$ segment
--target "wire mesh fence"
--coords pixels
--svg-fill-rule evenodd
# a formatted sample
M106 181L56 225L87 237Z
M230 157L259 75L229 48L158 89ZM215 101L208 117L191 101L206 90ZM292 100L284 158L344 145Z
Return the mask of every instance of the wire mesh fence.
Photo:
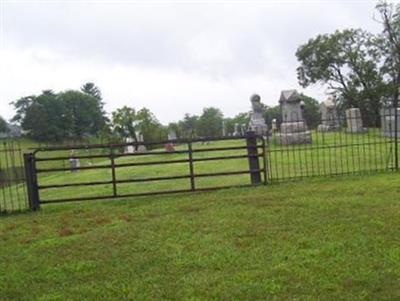
M8 139L6 140L0 141L0 214L22 211L29 209L25 180L25 176L22 151L19 141Z
M317 128L308 129L303 119L293 119L280 125L279 129L273 130L267 138L268 178L269 182L282 181L299 178L319 176L326 176L361 173L396 170L398 165L397 152L397 134L395 123L395 110L385 110L375 124L364 126L361 116L357 111L351 112L344 117L337 117L333 119L323 119Z

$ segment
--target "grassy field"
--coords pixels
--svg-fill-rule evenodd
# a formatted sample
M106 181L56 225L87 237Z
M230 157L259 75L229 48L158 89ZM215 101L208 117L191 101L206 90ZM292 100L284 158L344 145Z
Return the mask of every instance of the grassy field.
M237 300L400 300L400 202L399 176L396 172L372 176L316 179L255 188L222 190L217 192L138 198L134 200L77 203L45 206L40 212L0 217L0 300Z

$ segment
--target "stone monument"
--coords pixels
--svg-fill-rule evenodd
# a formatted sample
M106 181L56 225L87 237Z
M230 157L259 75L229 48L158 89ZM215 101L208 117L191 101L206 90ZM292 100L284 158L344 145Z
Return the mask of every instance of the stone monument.
M280 133L277 135L280 139L281 144L287 145L292 144L300 144L311 143L312 139L311 136L311 132L307 128L306 124L303 118L303 114L304 104L302 101L300 96L296 90L285 90L281 92L280 100L279 100L281 108L282 114L282 122L280 126Z
M137 141L139 145L138 144L137 152L145 152L147 149L145 145L140 143L143 143L144 141L143 135L139 132L140 133L136 133Z
M241 130L240 125L239 123L235 123L234 127L234 131L233 136L241 136Z
M272 131L275 132L277 131L277 121L274 117L274 119L272 119L271 126Z
M226 130L225 121L222 121L222 137L225 137L226 135Z
M134 148L133 144L129 144L131 145L126 145L125 148L124 153L130 154L135 152L135 146ZM125 139L125 143L133 143L134 141L131 137Z
M248 129L245 124L241 124L241 135L244 136L245 136L247 131L248 131Z
M340 125L337 112L336 103L334 97L330 96L327 99L320 104L321 120L322 124L318 125L318 131L322 132L333 131L339 129Z
M262 136L266 136L268 132L268 128L262 115L263 108L261 103L261 99L259 95L255 94L253 95L252 95L250 99L252 106L252 110L250 113L250 119L249 130L253 131L258 135Z
M176 140L177 138L176 132L173 130L169 130L168 135L168 140Z
M395 112L396 112L394 107L385 107L380 110L381 120L381 127L382 135L388 137L394 137L395 135L396 128L395 123ZM400 108L397 108L397 136L400 137Z
M358 108L350 108L345 111L346 116L347 128L347 132L352 133L361 133L366 131L366 130L363 126L363 124L360 109Z

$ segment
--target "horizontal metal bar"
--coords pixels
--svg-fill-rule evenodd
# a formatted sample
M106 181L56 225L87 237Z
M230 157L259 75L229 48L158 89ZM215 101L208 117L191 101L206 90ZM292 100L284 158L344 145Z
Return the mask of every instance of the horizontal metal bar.
M193 149L193 153L198 152L216 151L233 150L238 150L242 149L245 150L249 147L245 146L234 146L232 147L221 147L209 148ZM257 145L257 148L262 148L262 145Z
M174 154L183 154L189 152L186 150L181 150L177 151L151 151L132 153L114 154L114 158L133 156L146 156L153 155ZM72 156L62 156L60 157L48 157L44 158L36 157L36 161L38 162L43 161L54 161L67 160L71 159ZM106 154L102 155L74 155L73 158L76 159L83 159L104 158L110 158L110 154Z
M86 149L107 148L112 148L123 147L131 145L138 146L142 145L146 146L157 145L162 145L168 143L180 144L187 143L192 142L190 143L203 142L221 141L230 140L237 140L246 139L246 136L232 136L228 137L209 137L189 139L180 139L170 140L154 141L146 142L130 143L108 144L94 144L78 145L56 146L43 147L35 148L31 148L35 153L43 151L53 151L77 149ZM255 135L258 138L263 139L263 137Z
M333 148L331 149L337 148L341 148L355 146L361 146L376 145L383 144L381 145L389 144L390 146L391 142L389 141L382 141L380 142L361 143L347 144L329 145L313 146L312 144L308 146L300 147L302 146L289 146L286 148L282 148L274 149L270 147L266 149L268 153L277 152L284 152L289 151L296 152L306 150L304 151L323 149L328 149Z
M85 170L96 169L103 169L110 168L113 166L109 165L94 165L90 166L87 166L71 168L55 168L41 169L37 169L36 171L37 173L52 172L71 171Z
M257 170L252 169L254 170L248 170L236 171L226 172L210 173L206 173L194 174L194 177L206 177L221 176L225 176L242 174L246 174L258 172L262 172L265 170L261 169L255 169Z
M170 194L177 193L192 192L192 190L188 189L183 189L179 190L169 190L165 191L149 192L142 193L126 194L119 194L115 196L111 195L105 196L81 197L75 198L51 199L47 200L41 200L41 204L57 203L66 202L86 201L95 200L114 200L120 198L132 197L147 196L155 195Z
M159 181L168 180L183 179L190 178L190 175L181 175L177 176L173 176L155 177L143 178L133 179L119 180L115 181L115 183L120 184L129 183L144 182Z
M111 156L108 154L103 154L101 155L82 155L76 156L78 155L70 156L51 157L35 157L35 161L39 162L46 161L53 161L68 160L72 158L77 159L84 159L103 158L108 158Z
M52 199L45 200L41 200L41 204L46 204L68 202L86 201L103 200L108 200L112 201L120 198L135 197L151 196L156 195L161 195L183 193L189 193L189 192L193 193L193 190L189 189L183 189L179 190L171 190L151 192L138 193L128 194L120 194L115 196L111 195L107 196L82 197L76 198ZM212 187L196 188L195 192L202 192L218 190L226 189L239 188L251 187L256 186L260 186L263 184L256 185L248 184L243 185L223 186L216 187Z
M262 155L263 154L253 155L247 155L247 154L245 155L228 156L214 157L196 158L193 159L193 162L208 161L221 160L236 159L256 157L261 157Z
M170 164L183 163L187 163L190 161L187 159L178 159L176 160L172 160L164 161L166 160L160 161L155 161L143 162L127 163L115 164L115 166L116 168L121 167L142 166L151 165Z
M90 182L72 183L58 184L46 185L42 185L38 186L38 188L39 190L55 188L77 187L80 186L87 186L104 185L111 184L114 182L110 180L111 181L100 181Z

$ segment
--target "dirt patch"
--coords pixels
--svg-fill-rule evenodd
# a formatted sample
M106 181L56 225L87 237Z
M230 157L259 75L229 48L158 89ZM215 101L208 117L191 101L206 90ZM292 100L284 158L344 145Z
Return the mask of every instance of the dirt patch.
M71 235L75 233L71 230L71 229L67 227L65 227L61 228L58 232L59 236L62 237L70 236Z

